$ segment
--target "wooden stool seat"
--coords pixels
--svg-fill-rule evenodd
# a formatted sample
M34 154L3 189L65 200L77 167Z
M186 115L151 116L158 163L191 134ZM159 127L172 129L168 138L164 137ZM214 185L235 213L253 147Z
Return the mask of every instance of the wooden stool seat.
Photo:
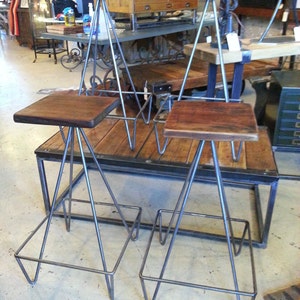
M41 124L48 125L68 126L86 128L93 128L103 120L114 108L118 106L120 102L119 98L111 97L88 96L80 95L82 96L65 94L51 94L14 114L14 121L21 123Z
M253 110L251 105L243 103L208 102L191 101L179 101L174 104L168 116L164 129L164 136L171 138L187 138L201 140L230 141L254 141L258 140L258 130Z

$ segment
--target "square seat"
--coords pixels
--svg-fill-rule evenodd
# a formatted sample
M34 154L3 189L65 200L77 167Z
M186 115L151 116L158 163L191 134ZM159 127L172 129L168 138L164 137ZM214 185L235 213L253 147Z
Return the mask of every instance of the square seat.
M250 104L241 103L209 102L208 102L186 100L175 102L167 118L164 130L165 137L174 138L187 138L199 140L232 141L254 141L258 140L258 129L253 110Z
M36 124L51 125L75 127L88 128L93 128L103 120L112 110L118 106L120 102L119 98L115 97L92 96L61 94L51 94L47 96L23 109L14 114L14 122Z

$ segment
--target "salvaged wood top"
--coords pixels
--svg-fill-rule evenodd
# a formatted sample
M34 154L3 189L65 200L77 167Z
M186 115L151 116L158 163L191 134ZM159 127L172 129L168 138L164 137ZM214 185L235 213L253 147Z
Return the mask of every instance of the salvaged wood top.
M157 63L131 66L130 65L129 70L135 86L138 90L143 90L146 80L148 87L163 84L168 84L172 85L172 91L179 91L181 87L188 63L187 59L180 60ZM203 87L207 85L208 69L208 62L198 60L194 59L189 72L185 87L185 89L190 89L199 87ZM268 76L272 70L278 68L278 60L259 60L245 65L243 76L244 79L252 76ZM232 80L234 71L234 65L229 63L226 67L226 75L229 82ZM123 70L123 75L128 84L129 82L128 76L125 70ZM220 70L217 74L217 80L219 83L222 79Z
M209 102L193 101L185 100L174 103L172 109L168 115L164 129L164 136L174 138L187 138L199 140L232 141L236 140L241 141L253 141L258 139L258 130L253 110L250 104L242 103Z
M93 128L100 122L120 103L119 98L111 97L87 96L62 93L62 94L55 93L49 95L21 110L15 113L13 117L15 122L37 124L80 127L87 128Z
M265 39L262 43L252 40L241 40L242 44L241 51L231 51L224 49L222 52L223 60L225 64L241 62L243 61L243 56L247 52L251 56L251 60L256 60L267 59L286 56L296 55L300 55L300 42L294 42L291 36L283 36L270 39ZM205 43L199 43L197 45L194 57L198 59L206 61L213 64L220 65L220 59L218 49L210 46L212 45ZM188 44L184 46L184 53L189 56L191 55L193 44Z
M126 134L124 128L124 122L121 120L106 118L95 127L86 129L85 132L101 164L112 170L127 171L137 174L168 174L172 176L185 176L185 173L188 169L197 149L198 141L191 139L182 139L174 138L170 139L166 150L164 154L158 154L152 121L148 126L141 119L137 123L136 147L133 151L129 148ZM246 176L269 176L276 177L278 175L270 141L266 128L259 128L259 137L258 141L246 141L243 145L241 157L238 161L233 161L230 143L226 141L216 142L216 146L220 165L225 172L224 177L232 176L228 174L239 174L237 178L241 178L242 174ZM36 155L41 158L48 160L60 160L64 149L64 142L59 131L35 150ZM203 170L213 168L213 163L209 142L205 146L201 157L199 169ZM158 130L161 141L164 124L158 124ZM79 158L79 149L75 150L75 160L76 158L76 152Z

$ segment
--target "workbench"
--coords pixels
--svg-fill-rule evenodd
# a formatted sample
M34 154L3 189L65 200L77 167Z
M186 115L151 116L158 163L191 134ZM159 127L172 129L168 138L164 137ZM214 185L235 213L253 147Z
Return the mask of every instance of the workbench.
M186 70L188 64L187 59L178 59L159 63L145 64L130 66L129 68L130 74L137 90L142 92L146 85L148 91L155 95L155 104L158 109L160 105L160 98L164 99L167 93L175 95L180 90ZM207 85L209 64L207 62L196 59L191 66L185 86L185 90L192 94L194 89L197 94L197 89L201 92L202 89L204 94ZM245 65L244 71L242 75L242 79L245 80L250 77L267 76L274 70L278 70L278 62L274 60L257 60ZM234 72L234 64L226 64L226 77L229 84L231 82ZM126 84L130 84L127 74L124 69L122 69ZM216 82L221 83L222 79L220 70L218 70Z

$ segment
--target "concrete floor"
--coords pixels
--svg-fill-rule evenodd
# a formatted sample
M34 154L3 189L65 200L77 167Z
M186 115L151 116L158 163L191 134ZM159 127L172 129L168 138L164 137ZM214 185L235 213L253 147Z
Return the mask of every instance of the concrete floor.
M16 41L2 36L0 46L0 68L1 72L0 89L0 158L1 162L0 181L2 198L0 202L0 300L21 299L108 299L104 276L69 269L43 265L41 271L38 283L33 287L27 283L14 257L14 252L45 215L42 200L34 151L37 147L58 130L54 127L19 124L13 122L13 113L42 97L38 92L42 89L61 88L78 88L80 78L80 68L70 72L46 56L39 56L37 62L33 63L33 51L19 46ZM300 181L280 179L267 249L254 248L258 294L256 299L262 300L265 294L300 282L300 236L299 207ZM187 274L202 283L232 288L231 277L226 254L217 242L180 236L178 240L176 256L182 276ZM108 179L119 202L143 206L143 218L153 221L158 207L167 207L171 208L180 188L180 182L158 177L146 177L109 173ZM138 275L146 245L150 234L150 230L141 230L138 242L130 242L123 261L115 276L115 300L144 299ZM61 259L80 256L81 260L90 265L98 264L99 260L91 245L87 252L83 252L83 244L92 238L93 230L88 230L86 222L72 222L71 234L65 233L62 220L53 221L53 236L58 238L50 243L47 255L58 254ZM163 285L157 299L236 299L231 295L227 295L189 288L175 287L171 285ZM194 184L191 195L191 203L200 195L203 210L210 206L214 211L217 201L215 187L203 184ZM283 173L291 172L299 175L300 155L285 153L277 156L277 162ZM115 226L104 226L105 238L109 239L108 257L114 254L120 245L119 237ZM242 288L251 290L251 277L247 261L242 257L240 261L242 269L238 269ZM249 197L248 192L234 187L225 188L231 203L236 199ZM146 268L147 274L154 274L162 251L160 247L156 247L153 253L154 261ZM239 205L231 204L236 214L243 213L248 210L248 201L241 201ZM54 164L49 166L50 172L49 181L53 182L58 167ZM245 96L249 101L253 101L253 91L248 85ZM170 270L171 276L178 274L178 269ZM84 193L84 188L79 188L78 194ZM66 251L60 241L69 246ZM92 182L99 180L93 177ZM97 188L102 186L97 182ZM36 248L37 242L31 248ZM190 245L187 250L184 245Z

